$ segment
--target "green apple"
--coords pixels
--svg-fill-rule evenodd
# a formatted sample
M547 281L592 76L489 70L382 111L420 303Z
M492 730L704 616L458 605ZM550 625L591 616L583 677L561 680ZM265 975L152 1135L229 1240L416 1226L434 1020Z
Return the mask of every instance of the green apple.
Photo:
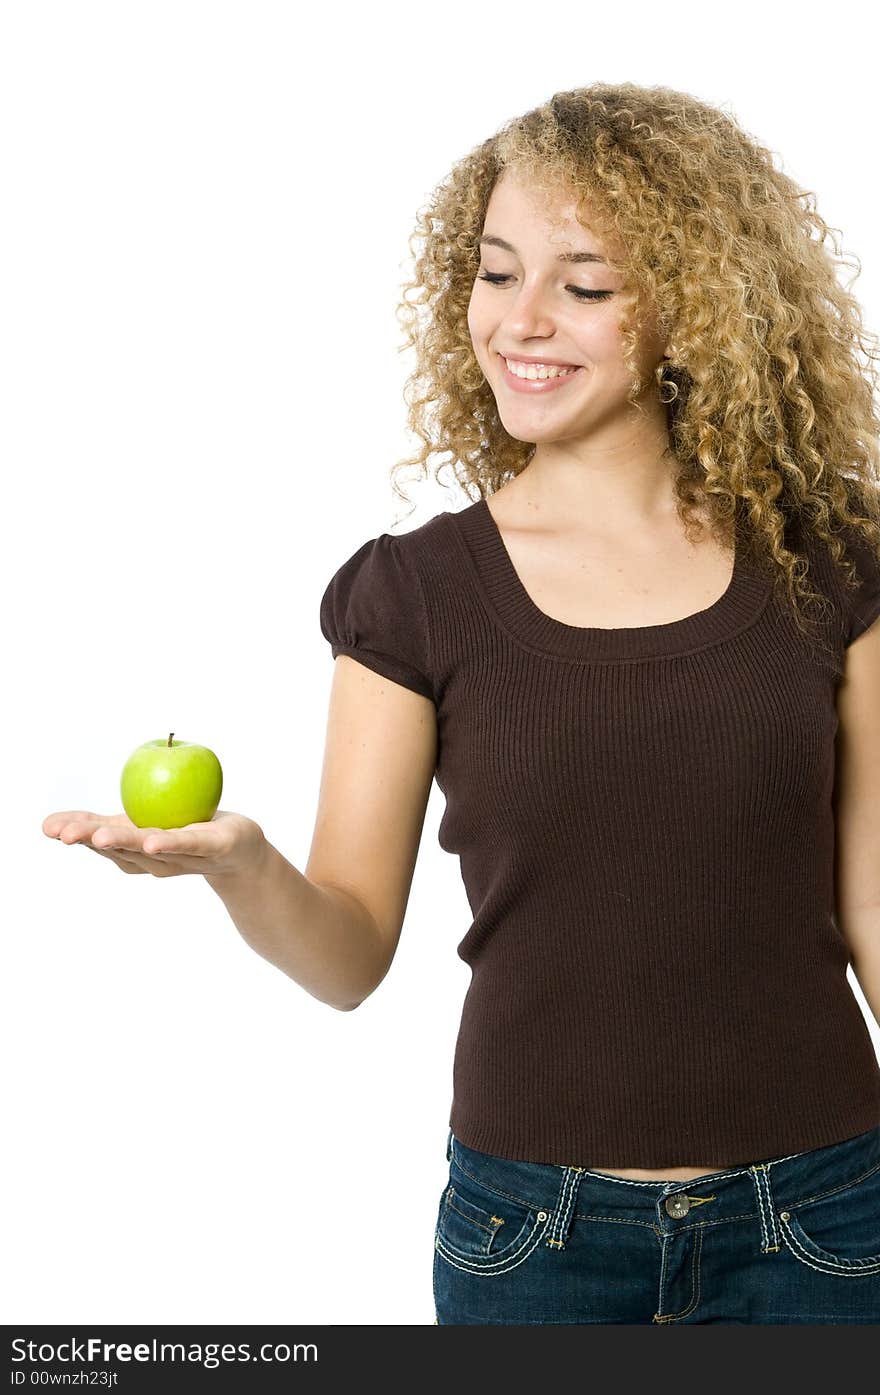
M178 828L192 823L210 821L218 808L222 792L223 776L219 760L212 750L202 745L174 739L172 732L167 739L151 740L136 748L126 762L121 775L121 798L126 815L137 827Z

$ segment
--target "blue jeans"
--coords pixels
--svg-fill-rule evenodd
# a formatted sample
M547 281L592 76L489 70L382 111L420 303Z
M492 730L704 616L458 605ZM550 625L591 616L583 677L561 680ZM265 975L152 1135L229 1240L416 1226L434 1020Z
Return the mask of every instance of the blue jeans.
M806 1324L880 1323L880 1125L866 1133L820 1149L740 1165L687 1182L630 1180L580 1167L517 1161L473 1150L448 1133L449 1176L441 1197L435 1232L433 1291L437 1324L725 1323Z

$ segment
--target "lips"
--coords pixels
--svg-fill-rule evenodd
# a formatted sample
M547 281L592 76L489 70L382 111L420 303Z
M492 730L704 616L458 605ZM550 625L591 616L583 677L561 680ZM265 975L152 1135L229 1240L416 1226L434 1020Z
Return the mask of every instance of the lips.
M539 359L523 358L518 355L499 353L499 357L518 363L522 363L526 365L535 365L554 366L564 368L578 368L580 365L569 363L551 358Z
M571 371L548 378L534 378L522 377L510 371L503 356L499 356L504 384L507 389L515 393L530 395L543 395L560 390L566 385L572 383L582 370L582 366L570 365L563 365L571 368Z

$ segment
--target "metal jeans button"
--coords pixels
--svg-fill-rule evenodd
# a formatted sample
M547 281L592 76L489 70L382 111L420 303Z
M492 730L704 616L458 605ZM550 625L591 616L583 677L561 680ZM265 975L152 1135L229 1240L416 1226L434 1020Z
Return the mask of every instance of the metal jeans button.
M666 1198L665 1203L665 1208L670 1216L674 1218L680 1218L685 1216L689 1211L691 1203L687 1195L682 1193L673 1194Z

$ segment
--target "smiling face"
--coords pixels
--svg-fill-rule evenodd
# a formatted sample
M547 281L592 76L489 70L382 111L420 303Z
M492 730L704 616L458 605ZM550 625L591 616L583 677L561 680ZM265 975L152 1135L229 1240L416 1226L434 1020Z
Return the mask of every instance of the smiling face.
M630 379L623 356L619 325L624 308L623 279L606 265L599 240L576 220L574 199L560 202L551 212L563 220L560 226L550 221L530 193L511 171L504 171L492 190L484 220L480 268L473 286L468 311L468 325L476 358L494 394L503 427L514 438L533 443L571 442L593 436L604 439L623 423L632 430L633 409L627 401ZM509 372L504 356L572 366L576 371L545 382L525 381ZM639 372L650 375L667 349L653 321L640 341ZM658 421L665 423L665 405L655 402Z

